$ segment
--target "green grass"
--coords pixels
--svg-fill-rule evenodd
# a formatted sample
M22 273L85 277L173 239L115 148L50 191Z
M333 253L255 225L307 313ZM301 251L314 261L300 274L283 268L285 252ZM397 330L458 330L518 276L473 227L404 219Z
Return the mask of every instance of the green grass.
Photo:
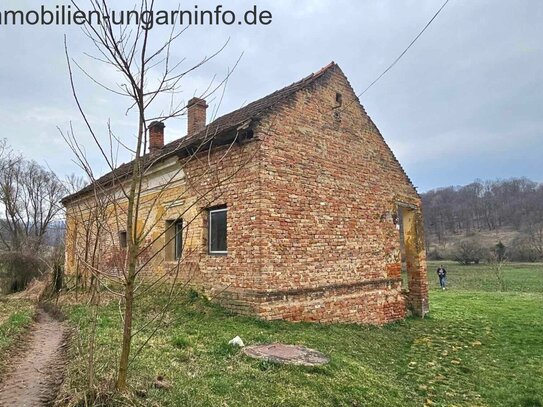
M428 263L428 270L430 285L431 288L439 289L439 281L436 272L436 270L442 263L447 271L447 281L448 287L452 290L482 291L491 292L501 291L501 287L495 273L490 265L485 264L465 266L451 261L433 261ZM543 263L506 263L503 267L503 278L505 286L505 291L517 292L536 293L543 294Z
M7 354L8 349L13 346L19 337L32 322L32 318L34 314L34 306L31 302L23 300L9 300L0 300L0 374L4 371L5 358Z
M131 365L130 382L133 389L146 396L106 402L102 405L221 406L488 406L543 406L543 297L541 282L542 270L540 265L513 265L505 271L509 292L496 292L498 285L482 266L461 267L448 263L450 290L438 291L433 262L429 267L432 290L430 295L431 315L423 320L412 318L382 327L347 325L294 324L281 321L269 322L231 315L201 299L181 293L174 301L175 307L166 315L165 323ZM247 344L281 341L319 349L330 357L329 365L311 368L280 365L246 358L239 350L227 345L228 340L239 334ZM97 331L96 371L101 381L112 381L116 367L120 337L118 304L114 302L100 308ZM66 307L70 321L81 331L71 351L69 373L63 391L81 398L85 380L86 349L90 326L90 310L86 304ZM137 312L139 326L157 314L164 299L155 295L141 300ZM156 375L163 375L174 386L169 390L154 389L152 384ZM144 339L139 335L134 342L135 351Z

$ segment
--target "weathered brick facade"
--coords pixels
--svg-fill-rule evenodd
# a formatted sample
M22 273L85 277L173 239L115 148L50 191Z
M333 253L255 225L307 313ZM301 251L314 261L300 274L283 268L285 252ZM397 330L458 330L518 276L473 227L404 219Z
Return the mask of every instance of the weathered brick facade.
M161 181L169 187L157 196L150 186L142 210L158 221L143 225L157 241L153 247L159 249L166 219L182 215L183 220L194 219L186 229L184 239L185 251L181 274L183 279L200 288L234 311L270 319L278 318L297 321L384 323L404 318L408 309L421 316L427 311L427 287L420 198L378 130L363 109L343 72L333 63L317 73L208 125L206 133L227 134L233 128L241 141L240 127L248 136L243 141L200 153L206 160L188 160L178 155L163 162L164 169L148 176L150 185L159 177L181 167L184 175ZM223 204L228 210L228 255L208 255L208 217L205 208ZM77 220L85 194L65 200L68 212L67 266L73 270L76 266L76 252L81 249L81 242L75 244L77 224L84 228L82 220ZM409 291L402 291L399 220L403 224ZM149 265L148 273L166 273L172 263L165 249ZM104 247L115 245L116 236L101 242ZM211 194L202 199L202 190L213 190ZM213 168L209 175L205 175L206 168Z

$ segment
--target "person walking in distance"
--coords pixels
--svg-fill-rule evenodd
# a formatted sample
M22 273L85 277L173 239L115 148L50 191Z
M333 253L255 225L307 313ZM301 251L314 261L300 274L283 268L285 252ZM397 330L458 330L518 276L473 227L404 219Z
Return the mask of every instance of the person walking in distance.
M440 288L441 286L442 290L445 290L446 282L446 271L442 264L437 270L437 274L439 278Z

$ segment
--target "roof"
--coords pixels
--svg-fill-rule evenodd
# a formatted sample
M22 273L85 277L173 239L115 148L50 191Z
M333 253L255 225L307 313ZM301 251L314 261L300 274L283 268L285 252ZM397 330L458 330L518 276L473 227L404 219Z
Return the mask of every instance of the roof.
M186 136L164 145L161 149L142 156L143 168L146 169L172 156L185 154L190 152L190 147L200 145L216 138L227 132L237 128L247 122L261 118L263 114L298 91L308 87L317 79L338 66L335 62L331 62L320 70L304 78L251 103L241 108L224 115L216 119L199 132L190 137ZM123 164L82 189L62 199L63 205L78 197L91 192L98 186L104 188L130 176L133 168L133 161Z

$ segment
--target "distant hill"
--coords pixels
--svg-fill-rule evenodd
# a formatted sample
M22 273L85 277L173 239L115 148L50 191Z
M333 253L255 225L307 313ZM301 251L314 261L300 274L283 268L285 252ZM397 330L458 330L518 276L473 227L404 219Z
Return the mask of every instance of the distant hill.
M500 241L508 247L509 259L521 261L533 261L543 259L543 184L532 181L526 178L513 178L505 180L484 181L478 180L468 185L439 188L422 194L426 240L429 256L436 258L442 257L449 258L453 257L455 248L461 241L471 241L485 249L490 249Z

